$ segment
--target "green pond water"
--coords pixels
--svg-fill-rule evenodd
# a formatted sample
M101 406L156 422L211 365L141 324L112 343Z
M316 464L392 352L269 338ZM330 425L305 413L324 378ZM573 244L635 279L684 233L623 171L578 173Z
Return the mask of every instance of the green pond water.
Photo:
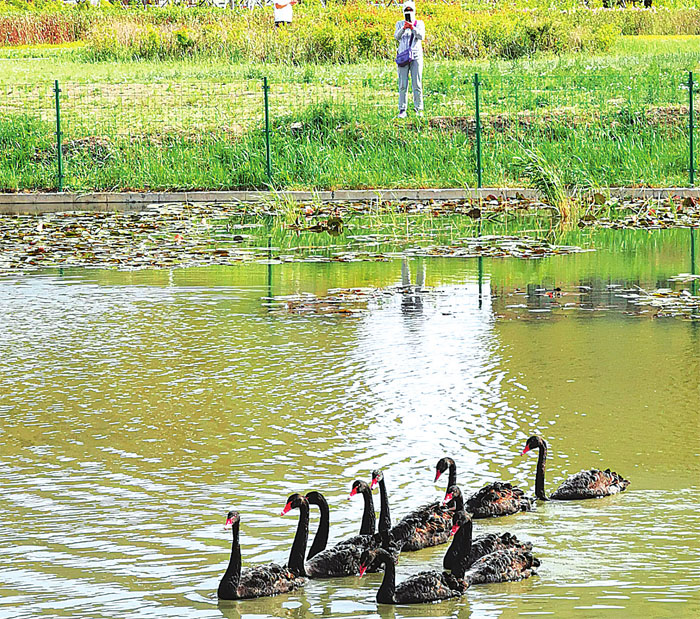
M626 287L680 287L667 278L698 269L689 231L592 231L572 232L568 241L597 251L535 260L429 258L380 262L251 264L194 269L125 272L92 270L52 271L0 277L0 617L248 617L506 617L541 614L563 617L694 617L700 608L700 321L651 317L650 309L631 306L618 292ZM454 457L465 493L501 478L533 491L536 456L519 456L528 435L541 432L550 442L547 489L581 468L613 468L633 482L627 492L603 500L539 504L535 512L475 523L475 533L510 531L531 542L542 562L539 575L523 582L474 587L458 600L417 607L378 607L374 598L382 575L318 581L291 595L241 602L217 602L215 591L230 554L230 534L222 529L227 510L240 510L243 565L286 560L296 525L294 515L278 515L291 491L322 490L331 504L331 543L358 531L362 505L347 499L352 481L384 468L394 518L444 494L444 481L433 484L435 462L443 455ZM354 287L386 289L356 315L318 315L268 298ZM402 555L396 580L424 569L440 569L445 546ZM425 287L400 291L408 272ZM550 298L543 290L561 287L565 296ZM249 242L265 244L265 229ZM319 517L312 508L312 535Z

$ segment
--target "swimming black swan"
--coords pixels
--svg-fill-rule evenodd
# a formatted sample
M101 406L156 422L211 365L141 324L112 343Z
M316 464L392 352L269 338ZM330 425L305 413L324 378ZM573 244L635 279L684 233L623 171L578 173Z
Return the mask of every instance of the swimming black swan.
M493 583L520 580L536 574L540 561L532 555L531 551L518 548L508 548L495 551L485 555L468 565L467 557L471 556L470 544L472 532L472 521L466 512L460 511L455 513L455 524L453 528L455 539L445 556L443 564L453 577L469 586L474 584ZM458 544L457 536L462 536Z
M319 550L313 554L309 552L304 568L305 575L314 579L355 575L358 573L360 558L362 551L368 548L379 548L382 544L382 537L378 534L361 534L342 541L330 548L321 548L321 543L325 547L328 538L329 520L329 512L328 505L322 494L314 491L307 494L311 502L318 505L321 510L321 522L312 546ZM365 497L365 513L362 530L367 530L370 525L374 528L374 508L370 490L366 483L359 480L354 482L352 496L359 493ZM392 548L387 538L385 545L391 552ZM398 560L398 552L393 552L394 560Z
M374 535L376 526L376 517L371 488L367 483L361 480L355 480L352 485L350 494L350 498L357 495L362 495L364 502L364 508L359 535ZM349 538L346 542L353 543L354 538Z
M335 546L349 544L357 545L368 548L375 530L376 519L371 491L365 482L357 479L352 486L350 498L358 494L362 495L364 500L364 512L359 534L338 542ZM311 491L306 496L310 504L319 506L320 515L319 527L315 536L307 557L307 561L326 548L329 535L330 512L327 500L320 492Z
M380 532L390 531L391 527L391 523L390 510L388 500L388 495L383 473L381 470L374 470L372 473L372 477L370 487L371 490L377 485L379 485L380 493L380 511L379 524L378 528Z
M306 580L303 576L294 572L289 566L280 566L274 563L255 566L241 571L241 554L239 540L240 514L232 510L227 516L225 527L231 527L233 538L231 555L229 564L219 585L217 593L219 599L226 600L246 599L270 596L290 592L304 585ZM290 555L290 566L294 558L300 553L303 561L303 554L305 550L305 540L302 548L299 540L304 534L301 516L297 531ZM308 517L308 505L303 497L292 495L289 500L290 508L301 508L306 504L306 512Z
M608 468L604 471L592 469L577 473L569 477L549 498L556 500L573 500L599 498L605 496L613 495L623 491L629 486L630 482ZM536 499L544 501L548 500L544 488L544 482L547 453L547 443L541 436L530 436L523 451L522 456L532 449L539 449L535 486Z
M452 523L452 510L438 502L424 505L406 515L390 531L391 541L398 546L401 551L414 551L444 543L449 540ZM385 525L390 526L388 500L383 473L376 469L373 473L372 485L379 484L381 493L382 511L380 515L380 532ZM386 525L381 524L384 516Z
M460 521L461 526L460 533L469 539L464 545L471 550L460 559L465 570L482 557L497 551L514 549L526 552L532 550L532 544L528 542L522 542L514 535L508 532L500 534L491 533L472 538L473 526L470 518L468 521ZM459 487L454 485L448 488L445 500L446 504L454 507L453 526L457 525L460 513L464 513L464 505L463 496ZM451 546L444 558L443 566L447 569L453 569L447 564L453 562L455 558Z
M464 508L476 519L509 515L522 511L531 511L534 506L534 499L525 496L524 492L520 489L511 485L510 483L495 482L484 487L467 499ZM448 487L456 485L456 466L452 458L442 458L437 462L435 482L445 470L449 469Z
M365 550L361 556L360 575L361 577L369 567L384 566L384 578L375 598L379 604L410 604L434 602L461 596L467 588L467 583L448 572L428 571L422 572L410 577L396 587L395 580L395 565L389 552L381 548L376 550Z

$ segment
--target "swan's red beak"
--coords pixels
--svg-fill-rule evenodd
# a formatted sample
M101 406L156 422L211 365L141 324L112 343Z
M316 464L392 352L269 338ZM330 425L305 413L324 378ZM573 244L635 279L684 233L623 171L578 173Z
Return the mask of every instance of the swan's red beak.
M359 569L359 576L362 577L365 573L367 569L367 566L363 565L361 565Z
M459 524L456 524L452 527L450 535L452 536L455 535L458 530L459 530L460 526Z
M233 518L227 518L224 525L224 530L227 530L232 528L233 522Z
M441 471L440 470L436 470L436 473L434 482L437 482L441 475Z
M286 513L290 511L291 507L291 502L288 502L285 506L281 512L281 515L285 515Z
M526 445L522 452L521 451L521 455L525 455L530 449L530 447Z
M372 489L379 483L377 478L373 478L371 482L370 487Z
M350 492L349 498L353 497L354 496L357 494L357 490L356 488L352 488L351 493Z
M453 494L451 493L447 493L444 498L443 503L443 505L445 505L450 502L453 498Z

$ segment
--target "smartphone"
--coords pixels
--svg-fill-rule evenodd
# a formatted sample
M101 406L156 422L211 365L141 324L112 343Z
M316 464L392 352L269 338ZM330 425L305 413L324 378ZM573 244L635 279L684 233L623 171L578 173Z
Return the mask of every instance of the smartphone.
M407 22L411 22L411 14L410 12L406 12L405 15L405 21Z

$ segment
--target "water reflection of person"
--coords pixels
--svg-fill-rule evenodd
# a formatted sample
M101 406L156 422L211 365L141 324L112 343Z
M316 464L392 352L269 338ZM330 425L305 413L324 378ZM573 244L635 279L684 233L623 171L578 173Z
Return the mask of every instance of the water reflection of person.
M423 310L423 301L422 294L424 290L426 270L426 266L423 261L417 262L416 273L416 281L415 286L411 286L411 277L409 259L405 256L402 261L401 271L402 277L402 289L401 310L403 314L410 315L422 314Z

